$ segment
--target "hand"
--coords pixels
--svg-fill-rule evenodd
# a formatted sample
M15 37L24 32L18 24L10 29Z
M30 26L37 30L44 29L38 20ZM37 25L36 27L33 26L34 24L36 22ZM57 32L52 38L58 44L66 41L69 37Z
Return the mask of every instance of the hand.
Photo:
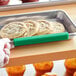
M7 38L3 38L5 39L0 39L0 67L2 67L6 65L7 63L8 65L10 53L10 49L11 47L9 43L11 41Z

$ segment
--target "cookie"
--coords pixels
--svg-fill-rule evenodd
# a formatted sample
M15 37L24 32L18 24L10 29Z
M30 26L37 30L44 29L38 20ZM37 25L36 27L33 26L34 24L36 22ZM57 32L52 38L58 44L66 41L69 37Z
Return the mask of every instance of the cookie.
M53 30L51 33L60 33L65 31L65 29L63 25L64 24L62 24L58 22L53 21L51 22L50 23Z
M25 21L24 22L27 27L28 27L29 31L29 36L33 36L34 35L38 32L39 28L39 23L35 21L31 20L27 20ZM24 36L26 35L25 33Z
M26 27L25 23L21 22L13 22L6 24L1 30L1 37L4 38L11 38L9 39L17 38L24 34L24 33L28 31L27 29L27 25Z
M21 37L30 37L29 33L29 29L28 31L24 33Z
M38 35L42 35L47 34L52 31L52 28L50 28L51 26L49 21L45 20L38 20L38 21L40 25L39 30L37 34Z

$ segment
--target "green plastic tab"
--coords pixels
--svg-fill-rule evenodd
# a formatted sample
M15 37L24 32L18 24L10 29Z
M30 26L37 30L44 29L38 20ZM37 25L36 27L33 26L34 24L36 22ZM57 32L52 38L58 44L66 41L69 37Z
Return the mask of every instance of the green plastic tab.
M64 32L62 33L58 33L52 34L42 35L29 37L20 38L16 38L13 40L14 44L14 46L19 46L26 45L35 44L49 42L57 41L68 40L69 39L69 35L68 32Z

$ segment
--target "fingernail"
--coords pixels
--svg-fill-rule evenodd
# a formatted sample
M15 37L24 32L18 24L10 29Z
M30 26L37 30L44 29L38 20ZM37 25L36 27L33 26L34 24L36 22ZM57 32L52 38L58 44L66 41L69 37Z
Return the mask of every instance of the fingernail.
M7 44L6 45L5 43L4 48L7 48Z
M11 47L12 46L8 43L6 43L4 47L5 48L6 48L10 49Z

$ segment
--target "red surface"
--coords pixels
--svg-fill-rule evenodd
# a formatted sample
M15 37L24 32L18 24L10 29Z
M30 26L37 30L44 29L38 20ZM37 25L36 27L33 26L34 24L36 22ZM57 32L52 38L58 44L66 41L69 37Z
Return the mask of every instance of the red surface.
M35 2L40 0L22 0L23 3L28 2Z
M8 4L10 0L0 0L0 5L2 6L3 5L7 5Z

